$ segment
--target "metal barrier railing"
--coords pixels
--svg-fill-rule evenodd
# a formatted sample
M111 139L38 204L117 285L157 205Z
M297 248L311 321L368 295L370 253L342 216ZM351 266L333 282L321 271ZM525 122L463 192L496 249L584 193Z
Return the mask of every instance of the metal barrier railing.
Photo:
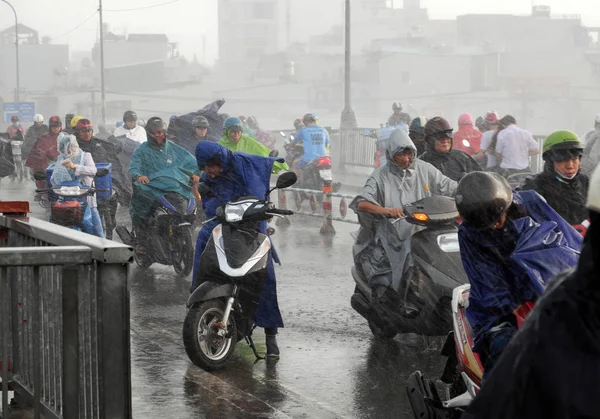
M128 272L133 250L124 245L31 218L0 215L0 351L2 387L2 419L8 419L12 413L8 398L8 389L14 390L14 399L18 405L32 407L34 417L57 418L131 418L131 387Z
M293 209L296 214L319 218L323 218L323 224L320 232L323 234L335 234L335 230L332 223L334 221L358 224L358 220L347 219L348 207L348 199L350 202L356 197L352 195L332 192L330 188L324 187L323 191L309 189L293 188L279 189L277 207L283 209ZM333 198L340 198L339 207L339 216L333 216ZM288 203L287 194L293 194L295 206L295 208L289 208ZM289 218L279 219L276 224L280 226L286 226L290 224ZM306 211L302 209L302 204L308 197L310 211Z

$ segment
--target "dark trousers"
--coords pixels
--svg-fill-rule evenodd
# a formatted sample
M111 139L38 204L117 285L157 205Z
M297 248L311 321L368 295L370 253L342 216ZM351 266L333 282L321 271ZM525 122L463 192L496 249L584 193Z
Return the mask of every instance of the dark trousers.
M481 356L484 372L482 379L482 383L486 381L493 368L498 361L504 349L517 331L517 327L509 323L505 323L492 329L486 333L486 348L485 353Z

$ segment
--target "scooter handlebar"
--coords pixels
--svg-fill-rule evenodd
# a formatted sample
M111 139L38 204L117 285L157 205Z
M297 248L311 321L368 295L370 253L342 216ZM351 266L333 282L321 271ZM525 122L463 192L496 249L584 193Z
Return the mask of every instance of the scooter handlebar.
M279 215L294 215L294 212L290 210L286 210L273 208L268 210L267 213Z

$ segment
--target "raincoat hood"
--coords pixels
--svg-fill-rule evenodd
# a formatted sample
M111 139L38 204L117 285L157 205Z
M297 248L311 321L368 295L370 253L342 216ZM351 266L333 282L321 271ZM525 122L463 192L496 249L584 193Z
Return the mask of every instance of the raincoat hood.
M81 153L79 145L74 135L69 135L64 133L60 133L57 138L57 148L63 160L74 158Z
M227 178L245 186L245 193L263 200L270 187L270 178L274 163L284 163L283 158L266 157L248 154L240 152L232 152L220 144L205 141L199 143L196 149L196 158L198 166L201 170L210 160L219 159L221 163L222 175L211 182L216 183L221 183L221 180ZM203 180L207 180L207 176L203 174Z
M386 143L386 156L388 163L397 168L401 169L399 165L394 161L394 155L400 151L407 148L411 149L413 153L413 160L409 168L410 170L414 165L414 161L417 155L417 149L414 143L410 138L408 134L405 130L401 129L395 129L389 138Z

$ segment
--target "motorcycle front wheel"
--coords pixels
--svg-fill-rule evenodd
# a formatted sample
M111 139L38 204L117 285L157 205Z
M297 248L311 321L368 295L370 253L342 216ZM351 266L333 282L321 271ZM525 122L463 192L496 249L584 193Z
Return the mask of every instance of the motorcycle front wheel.
M217 333L220 329L215 325L222 321L225 309L225 300L208 300L188 310L184 323L183 330L183 343L189 358L194 364L203 369L209 371L220 369L226 364L233 353L235 349L237 332L234 317L230 316L227 327L227 336L221 336Z
M190 273L193 267L194 251L194 247L192 241L191 227L183 227L178 230L174 243L173 242L174 251L172 255L173 261L173 266L176 273L181 276L187 277Z

